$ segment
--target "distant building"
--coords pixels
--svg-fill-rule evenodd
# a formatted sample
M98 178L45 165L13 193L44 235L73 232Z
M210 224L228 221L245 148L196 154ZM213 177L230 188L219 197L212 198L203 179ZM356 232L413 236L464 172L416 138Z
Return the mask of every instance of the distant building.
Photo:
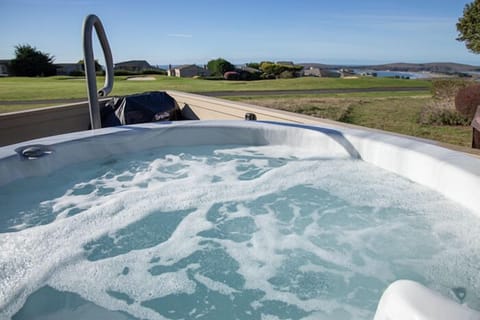
M209 76L210 74L209 70L206 69L193 64L189 65L183 65L172 68L171 66L167 72L168 76L183 77L205 76Z
M11 60L0 60L0 76L8 76L9 74L9 64Z
M55 66L57 70L57 75L71 75L72 73L79 72L83 72L83 64L79 63L57 63L59 64L55 64Z
M350 77L357 76L357 75L354 70L346 68L344 68L340 69L341 78L342 77Z
M303 72L303 76L309 77L321 77L321 70L318 68L310 67L309 69L305 69Z
M128 61L117 63L114 66L114 70L124 70L134 72L140 72L151 69L154 69L147 61L143 60L130 60L132 61Z
M303 76L322 77L326 77L337 78L341 77L341 73L336 71L324 69L322 69L314 67L310 67L310 68L303 71Z

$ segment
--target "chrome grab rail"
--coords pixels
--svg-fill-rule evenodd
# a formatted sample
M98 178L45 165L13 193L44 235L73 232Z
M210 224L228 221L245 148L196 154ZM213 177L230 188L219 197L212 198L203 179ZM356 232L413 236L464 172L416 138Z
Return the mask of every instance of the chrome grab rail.
M113 60L111 50L102 24L99 18L95 15L91 14L85 18L83 26L83 45L84 57L85 73L87 84L87 91L89 103L91 129L96 129L101 128L100 108L99 107L98 96L107 96L112 91L114 79L113 68ZM103 51L106 64L106 73L104 87L97 91L95 64L92 42L92 31L94 26Z

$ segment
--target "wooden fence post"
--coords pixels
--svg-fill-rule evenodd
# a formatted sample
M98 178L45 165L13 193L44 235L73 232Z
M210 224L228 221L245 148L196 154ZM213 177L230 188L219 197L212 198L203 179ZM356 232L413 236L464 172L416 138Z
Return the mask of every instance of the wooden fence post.
M472 135L472 148L479 149L480 149L480 105L478 105L472 123L473 130Z
M480 131L475 128L473 128L472 137L472 148L479 149L480 149Z

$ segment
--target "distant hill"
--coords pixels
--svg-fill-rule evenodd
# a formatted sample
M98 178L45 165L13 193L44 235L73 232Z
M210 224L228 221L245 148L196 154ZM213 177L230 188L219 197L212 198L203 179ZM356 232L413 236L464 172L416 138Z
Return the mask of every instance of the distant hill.
M334 65L315 63L299 63L296 65L300 65L304 67L304 69L309 69L310 67L314 68L325 69L336 69L348 67L347 65Z
M443 62L438 62L434 63L424 63L420 64L410 63L396 63L376 65L361 65L363 66L356 65L355 66L349 65L332 65L316 63L298 63L306 69L311 67L323 69L332 69L347 68L364 69L375 70L379 71L382 70L399 71L414 72L427 71L439 73L461 73L473 71L480 71L480 66L476 66L464 64Z

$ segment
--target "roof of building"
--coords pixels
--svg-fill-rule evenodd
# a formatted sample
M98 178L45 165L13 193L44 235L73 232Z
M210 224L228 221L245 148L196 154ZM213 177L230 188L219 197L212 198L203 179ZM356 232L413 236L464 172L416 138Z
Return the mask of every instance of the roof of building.
M118 67L137 67L135 66L142 67L151 67L151 65L145 60L129 60L131 61L127 61L116 63L115 66Z
M9 64L11 60L12 59L0 59L0 64Z

